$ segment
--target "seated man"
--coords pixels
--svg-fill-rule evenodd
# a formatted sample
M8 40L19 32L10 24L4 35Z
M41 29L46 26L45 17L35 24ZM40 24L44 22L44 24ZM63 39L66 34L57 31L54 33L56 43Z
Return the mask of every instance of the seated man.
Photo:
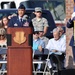
M50 39L46 47L50 52L51 50L52 55L51 53L51 58L53 62L56 62L58 69L59 70L62 68L61 63L63 59L64 58L63 53L65 53L66 47L66 39L60 37L62 37L60 34L60 30L59 32L58 28L55 28L53 31L53 37L55 38ZM57 53L59 54L54 54Z
M49 39L45 36L43 35L43 31L39 31L39 38L45 42L45 48L48 43Z
M36 30L33 34L33 49L34 55L34 59L37 59L42 60L42 55L39 54L43 53L43 48L45 48L45 44L44 41L39 38L39 32L37 31ZM41 66L41 64L38 64L38 65L37 69L40 70ZM37 51L38 55L37 56L35 51Z
M39 32L37 31L36 30L33 34L33 51L38 50L41 52L42 52L42 49L45 48L45 44L44 41L39 38Z

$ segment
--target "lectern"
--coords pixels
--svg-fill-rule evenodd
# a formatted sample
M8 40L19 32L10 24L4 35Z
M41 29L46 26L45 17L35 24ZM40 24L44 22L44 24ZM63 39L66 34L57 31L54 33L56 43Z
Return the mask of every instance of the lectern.
M8 33L7 38L8 49L7 52L7 75L32 75L32 46L31 48L32 40L32 28L28 27L23 28L21 27L22 28L18 27L20 28L14 27L16 28L12 27L14 28L9 27L7 30L7 35Z

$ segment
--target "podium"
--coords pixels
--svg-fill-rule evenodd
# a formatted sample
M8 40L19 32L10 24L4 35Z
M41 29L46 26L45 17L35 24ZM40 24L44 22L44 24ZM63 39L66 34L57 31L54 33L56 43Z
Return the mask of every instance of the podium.
M14 27L16 28L12 27L14 28L9 27L7 30L7 35L8 33L7 40L8 47L7 54L7 75L32 75L32 46L31 48L32 40L32 28L28 27L23 28L21 27Z

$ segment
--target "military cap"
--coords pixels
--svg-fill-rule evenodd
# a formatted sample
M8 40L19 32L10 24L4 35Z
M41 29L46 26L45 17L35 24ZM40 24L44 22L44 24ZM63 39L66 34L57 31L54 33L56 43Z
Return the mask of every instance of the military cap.
M40 7L36 7L35 10L35 12L39 12L38 11L42 12L42 8Z
M21 4L18 8L19 9L24 9L25 11L25 6Z

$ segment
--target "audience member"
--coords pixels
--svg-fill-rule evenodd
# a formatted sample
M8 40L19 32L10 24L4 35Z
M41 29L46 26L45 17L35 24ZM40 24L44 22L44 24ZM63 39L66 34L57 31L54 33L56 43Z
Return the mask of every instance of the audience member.
M49 27L47 19L43 17L42 16L42 8L40 7L36 7L35 9L35 13L36 17L32 19L32 24L34 28L34 31L38 31L42 30L43 31L43 35L45 35L47 33L48 25Z
M43 42L44 41L39 38L39 32L36 31L33 33L33 53L34 53L34 59L39 59L39 60L42 60L42 56L40 54L43 53L43 48L45 48L45 43ZM37 66L37 70L41 70L41 66L42 64L38 64L38 66ZM36 54L36 53L38 53ZM37 51L37 52L36 51ZM38 55L37 55L38 54Z
M45 48L48 43L49 39L43 35L43 31L39 31L39 38L45 42Z
M2 24L5 29L7 29L9 20L7 16L3 16L2 20Z
M39 33L40 32L36 31L33 33L33 51L38 50L41 52L43 47L44 49L45 47L45 45L44 41L39 38Z
M58 69L61 70L63 63L62 65L62 61L64 61L64 55L66 48L66 40L63 38L61 38L60 31L59 32L58 28L55 28L53 31L53 37L55 38L50 39L46 47L50 52L51 54L51 61L56 62ZM58 54L55 54L56 53ZM53 67L53 64L52 65Z
M7 41L6 36L6 32L4 28L0 28L0 48L7 48ZM6 69L6 65L7 64L3 63L1 69L1 70L5 70ZM3 54L1 55L3 60L5 60L6 56L6 54Z
M7 42L6 37L6 32L4 28L0 28L0 47L4 46L3 45L7 46L6 40Z

